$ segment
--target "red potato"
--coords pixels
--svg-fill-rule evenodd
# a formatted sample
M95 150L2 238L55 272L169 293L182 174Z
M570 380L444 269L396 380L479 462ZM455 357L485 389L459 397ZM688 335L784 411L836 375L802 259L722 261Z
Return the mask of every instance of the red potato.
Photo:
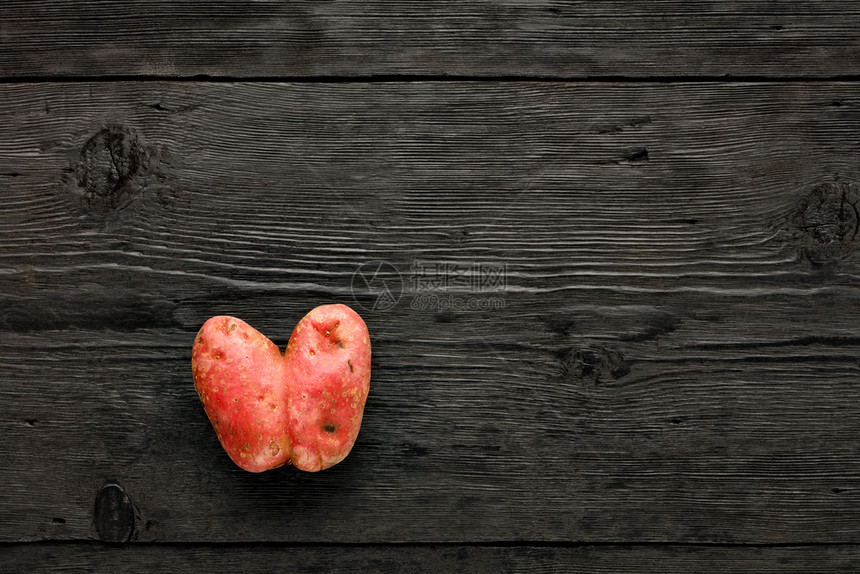
M224 316L210 318L198 332L192 351L192 370L198 395L224 449L238 466L251 472L261 472L290 463L305 471L319 471L338 463L348 455L357 437L369 388L371 351L369 334L362 318L346 305L318 306L297 323L284 354L269 339L240 319Z

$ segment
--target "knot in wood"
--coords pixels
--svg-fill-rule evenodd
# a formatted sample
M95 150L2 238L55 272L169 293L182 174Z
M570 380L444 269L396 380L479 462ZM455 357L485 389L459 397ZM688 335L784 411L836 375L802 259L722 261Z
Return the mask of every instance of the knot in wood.
M79 187L83 190L85 198L91 206L106 211L117 209L131 194L131 181L141 170L143 155L135 134L123 126L111 125L102 129L89 139L83 146L75 169Z
M125 492L118 484L110 483L103 486L97 494L94 507L94 523L100 539L107 542L124 542L130 539L134 528L134 511L131 501Z
M595 385L610 379L618 379L630 373L630 365L620 350L599 346L597 347L569 348L562 351L560 355L561 368L564 377L587 382Z
M823 262L834 259L847 253L849 246L857 236L860 219L858 215L857 202L852 196L852 190L848 184L841 182L831 182L820 185L801 198L792 216L792 222L798 231L808 257L815 262Z

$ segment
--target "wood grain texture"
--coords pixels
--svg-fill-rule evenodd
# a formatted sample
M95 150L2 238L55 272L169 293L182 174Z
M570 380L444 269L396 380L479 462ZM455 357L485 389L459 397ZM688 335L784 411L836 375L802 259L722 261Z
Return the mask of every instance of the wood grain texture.
M225 84L148 82L0 85L0 364L5 382L0 387L0 541L95 540L94 500L104 483L121 485L135 510L133 541L204 542L524 542L860 543L860 400L857 184L860 180L860 90L852 83L772 84L583 84L523 83ZM239 315L283 347L297 319L317 303L350 302L362 312L372 335L374 369L363 429L348 460L318 475L287 468L253 476L234 467L221 450L193 389L188 358L195 331L212 314ZM465 283L477 270L503 270L503 282ZM390 308L379 307L381 279L401 298Z
M417 3L397 0L319 2L268 0L133 0L65 2L61 0L5 0L0 11L0 77L60 77L117 75L265 77L365 77L377 75L419 75L472 77L509 76L568 78L601 77L757 76L770 77L829 77L860 74L860 7L855 2L810 0L796 2L669 0L644 3L633 0L615 0L602 2L497 0L464 3L447 1Z
M266 545L175 546L153 545L105 546L44 543L0 546L0 555L9 571L70 572L139 572L143 564L152 573L177 573L239 571L286 571L298 573L328 571L345 572L473 572L477 574L521 573L627 573L691 574L699 572L809 574L855 573L860 551L852 545L746 548L693 547L673 545L664 546L616 545L565 548L545 547L441 546L288 546Z

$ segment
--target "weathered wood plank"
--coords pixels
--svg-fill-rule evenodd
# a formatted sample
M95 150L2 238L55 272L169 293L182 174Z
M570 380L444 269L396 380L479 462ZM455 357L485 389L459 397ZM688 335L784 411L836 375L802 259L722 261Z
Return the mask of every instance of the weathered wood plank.
M112 2L45 0L6 0L0 10L0 77L126 75L264 77L362 77L374 75L517 76L576 78L605 76L642 77L707 76L828 77L860 74L860 7L856 2L811 0L787 2L696 0L666 0L644 3L635 0L534 2L522 0L418 3L398 0L324 2L267 0L117 0Z
M516 541L859 542L860 469L860 357L856 182L860 181L860 89L848 83L623 85L445 83L398 84L73 84L0 86L0 330L0 433L0 540L92 540L94 499L103 484L118 482L135 507L133 541L445 542ZM244 317L283 347L295 322L316 303L347 301L364 311L374 343L374 372L366 417L356 448L344 463L317 475L286 468L257 476L237 470L223 454L193 391L188 362L194 332L210 314L231 313ZM388 309L366 262L389 261L384 277L401 299ZM427 282L449 281L430 293Z
M42 543L38 544L20 544L0 547L4 565L10 571L69 572L133 572L174 573L287 570L294 573L327 571L350 572L472 572L480 574L552 572L567 573L634 572L639 573L680 574L721 572L750 574L776 572L781 574L854 573L860 557L860 549L852 545L781 547L718 547L610 545L563 548L550 547L438 546L310 546L242 545L170 546L154 545L106 546Z

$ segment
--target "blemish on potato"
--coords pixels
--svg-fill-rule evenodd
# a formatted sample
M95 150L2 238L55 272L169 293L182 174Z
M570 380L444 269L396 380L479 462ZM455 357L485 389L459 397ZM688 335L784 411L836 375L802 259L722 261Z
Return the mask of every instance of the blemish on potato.
M237 328L237 324L235 323L230 323L227 328L227 332L232 332L236 330Z
M347 363L350 373L354 373L354 369L350 359L349 361L349 359L348 358Z
M280 452L280 448L276 441L272 440L274 441L271 441L269 447L268 446L269 453L271 456L275 456Z
M328 433L334 433L338 426L332 423L325 423L323 426L323 430Z

